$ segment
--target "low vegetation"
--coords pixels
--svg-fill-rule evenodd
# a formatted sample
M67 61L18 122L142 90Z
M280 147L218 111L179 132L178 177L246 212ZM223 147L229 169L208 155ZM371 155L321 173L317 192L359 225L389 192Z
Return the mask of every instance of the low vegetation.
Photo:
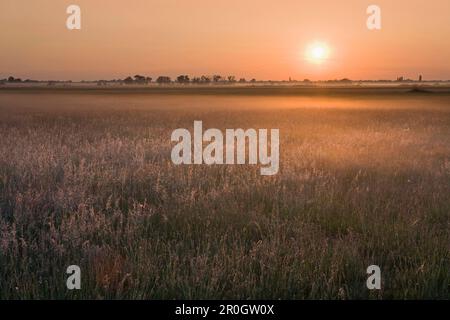
M125 94L15 93L0 92L0 299L55 298L195 299L199 298L270 299L448 298L450 279L450 95L404 94L365 97L339 96L269 96ZM172 165L170 134L175 128L189 128L195 120L201 120L208 128L280 128L280 172L273 176L260 176L258 167L245 165L225 166ZM382 272L382 291L366 289L366 268L372 264L380 265ZM66 288L66 268L74 263L82 269L82 289L70 291Z

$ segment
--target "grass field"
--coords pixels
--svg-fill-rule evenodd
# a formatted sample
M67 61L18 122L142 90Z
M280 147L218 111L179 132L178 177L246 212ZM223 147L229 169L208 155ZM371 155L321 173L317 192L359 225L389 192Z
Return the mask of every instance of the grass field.
M315 94L280 94L235 93L217 90L208 95L194 90L178 93L97 91L18 90L0 90L0 298L120 298L152 299L169 298L190 299L205 298L335 299L450 298L450 93L373 92L367 93L319 91ZM174 166L170 159L172 131L177 128L192 128L193 120L202 120L205 128L280 128L280 172L273 176L260 176L258 166L190 165ZM382 290L369 291L366 287L366 268L372 264L380 265L382 273ZM82 269L82 289L70 291L66 288L66 268L74 263Z

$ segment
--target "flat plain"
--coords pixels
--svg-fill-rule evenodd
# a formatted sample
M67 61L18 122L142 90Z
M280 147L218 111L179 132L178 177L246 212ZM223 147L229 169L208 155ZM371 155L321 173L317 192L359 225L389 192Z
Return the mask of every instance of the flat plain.
M93 89L2 88L0 96L0 299L34 298L215 299L362 299L450 298L450 92L444 90L433 92L405 89L295 89L290 88L138 89ZM261 176L257 165L174 165L171 161L171 132L178 128L192 128L193 120L202 120L205 128L278 128L280 132L280 172L273 176ZM82 271L82 289L70 291L66 288L66 267L79 264ZM366 267L379 264L382 272L382 289L371 291L366 288Z

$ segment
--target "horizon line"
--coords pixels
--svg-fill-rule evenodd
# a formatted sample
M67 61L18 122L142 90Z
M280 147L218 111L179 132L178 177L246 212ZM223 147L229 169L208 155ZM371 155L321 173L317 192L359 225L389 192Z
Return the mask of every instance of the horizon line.
M309 83L332 82L418 82L450 82L450 79L423 79L421 75L416 79L406 78L402 76L397 77L397 79L352 79L345 77L341 78L313 80L306 78L300 80L291 78L279 80L250 78L242 77L237 77L233 75L223 76L216 74L211 75L191 76L187 74L183 74L173 77L166 75L159 75L154 78L150 76L143 76L139 74L135 74L134 76L128 76L124 78L96 79L91 80L83 79L79 80L65 79L39 79L15 77L11 75L5 78L0 78L0 84L11 83L38 83L53 82L76 83L90 83L107 82L131 84L141 84L158 83L158 80L163 81L161 83L175 83L186 84L190 83L195 84L222 83L241 83L264 82L300 82ZM215 80L216 76L220 77ZM181 77L188 77L186 78L179 78Z

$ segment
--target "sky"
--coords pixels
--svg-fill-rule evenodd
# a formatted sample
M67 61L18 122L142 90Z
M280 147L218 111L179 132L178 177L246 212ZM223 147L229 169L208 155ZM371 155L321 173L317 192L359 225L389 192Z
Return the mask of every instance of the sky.
M216 74L265 80L302 79L394 79L399 76L416 79L420 73L426 79L450 79L450 0L444 0L313 0L232 0L222 1L200 0L185 1L177 0L0 0L0 7L0 79L9 76L37 79L83 80L123 78L129 75L141 74L155 78L160 75L176 76L180 74L197 75L211 75ZM317 42L325 43L329 57L320 63L314 63L305 57L306 48ZM67 7L76 3L81 9L81 30L66 29ZM368 30L366 8L374 3L381 8L381 30Z

